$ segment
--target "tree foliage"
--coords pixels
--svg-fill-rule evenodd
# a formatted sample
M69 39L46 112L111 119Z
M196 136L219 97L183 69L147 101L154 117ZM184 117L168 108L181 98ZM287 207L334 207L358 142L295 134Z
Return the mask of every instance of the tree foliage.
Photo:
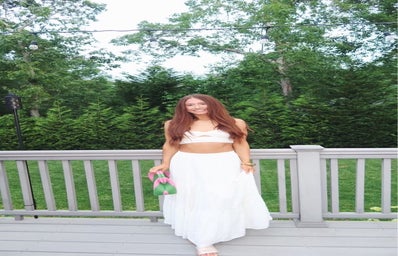
M252 1L188 0L188 12L174 14L166 24L141 21L138 32L115 39L115 43L137 45L128 52L136 59L143 53L152 55L156 62L139 75L128 75L122 80L112 81L101 75L99 67L112 67L118 57L94 51L89 54L82 54L85 45L91 43L91 35L76 33L60 33L77 30L96 16L105 7L86 1L2 1L0 28L0 94L15 93L22 97L24 107L19 111L24 142L27 149L137 149L160 148L163 142L163 121L171 117L176 102L184 95L195 93L210 94L221 100L234 116L244 119L251 129L248 140L253 148L287 147L293 144L319 144L326 147L396 147L397 136L396 9L395 1L353 1L349 0L315 1L264 0ZM199 55L204 51L224 56L224 60L205 76L201 77L178 73L162 67L161 62L175 55ZM0 150L18 149L13 116L4 106L0 107ZM36 41L40 47L34 52L27 47L31 41Z
M96 4L89 1L81 0L68 1L58 0L46 1L35 0L31 1L1 1L0 16L0 32L0 74L1 92L13 92L24 98L24 104L32 116L38 116L52 105L52 101L76 89L77 83L86 85L78 87L79 92L89 95L91 86L95 86L95 80L100 74L100 68L108 60L114 59L113 55L107 53L101 49L89 52L86 47L93 42L92 35L80 31L83 26L94 20L97 14L104 10L104 5ZM94 81L87 82L88 78Z

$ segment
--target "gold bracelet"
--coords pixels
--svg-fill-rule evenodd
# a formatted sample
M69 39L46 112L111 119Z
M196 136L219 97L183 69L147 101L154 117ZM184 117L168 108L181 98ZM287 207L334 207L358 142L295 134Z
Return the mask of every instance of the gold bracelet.
M255 166L257 165L253 163L250 163L252 162L246 163L242 162L241 165L245 165L254 167Z

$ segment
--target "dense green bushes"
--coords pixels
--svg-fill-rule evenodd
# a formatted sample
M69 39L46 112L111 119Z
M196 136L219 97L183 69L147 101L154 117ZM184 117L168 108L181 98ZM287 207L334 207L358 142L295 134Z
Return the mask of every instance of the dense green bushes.
M314 104L313 100L301 97L287 104L282 96L274 95L269 95L262 100L244 101L234 104L229 109L234 116L245 119L252 130L248 139L252 148L274 148L287 147L293 144L319 144L326 147L395 147L394 116L389 120L380 116L381 111L393 113L393 109L380 109L362 110L358 107L353 110L347 105L335 108L328 105ZM25 149L42 150L112 149L160 149L163 142L163 122L171 113L160 112L157 107L150 107L146 100L141 99L131 106L121 109L116 109L100 104L92 104L78 116L73 116L69 108L57 105L51 108L46 116L40 117L30 117L20 110L20 123ZM12 114L0 116L0 150L14 150L19 148ZM356 109L357 114L353 113Z
M100 104L92 104L78 118L72 118L71 111L65 107L60 106L56 106L50 109L47 116L38 118L29 117L24 115L20 117L20 123L24 140L25 149L44 150L44 149L53 150L102 149L153 149L161 147L163 138L162 125L162 117L155 108L149 108L145 102L142 101L131 107L127 107L121 112L116 112L112 108L104 106ZM18 148L18 142L13 121L13 115L5 115L0 117L1 126L0 133L0 150L10 150Z

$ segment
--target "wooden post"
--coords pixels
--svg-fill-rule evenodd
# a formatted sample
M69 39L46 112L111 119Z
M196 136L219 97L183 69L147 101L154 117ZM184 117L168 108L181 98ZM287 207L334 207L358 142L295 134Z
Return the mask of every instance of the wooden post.
M299 200L300 218L295 224L300 227L326 227L326 224L323 219L322 212L322 203L321 168L320 153L323 149L323 147L316 145L292 145L291 148L296 151L297 155L298 186L299 190Z

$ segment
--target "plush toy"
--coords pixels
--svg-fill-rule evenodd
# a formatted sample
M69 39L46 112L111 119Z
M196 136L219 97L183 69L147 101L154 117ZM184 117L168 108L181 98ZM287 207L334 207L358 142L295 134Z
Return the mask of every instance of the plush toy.
M165 171L159 171L155 172L152 172L148 173L148 177L153 183L154 196L165 195L176 194L176 188L174 182L170 179L170 175L169 172Z

